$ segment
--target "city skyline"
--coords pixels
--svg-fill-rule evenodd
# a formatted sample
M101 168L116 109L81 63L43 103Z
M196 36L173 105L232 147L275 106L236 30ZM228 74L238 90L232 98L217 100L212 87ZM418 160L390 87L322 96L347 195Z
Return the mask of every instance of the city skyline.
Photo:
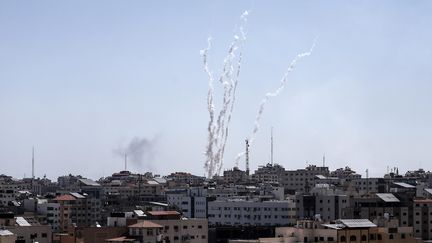
M130 171L150 171L162 175L177 171L187 171L197 175L204 175L207 116L206 104L208 82L199 52L207 46L207 37L213 37L213 46L209 53L209 65L215 72L219 71L227 49L243 11L250 10L248 33L243 53L244 58L224 161L223 169L233 168L237 153L244 151L244 139L250 134L259 104L266 93L276 88L289 63L297 54L307 51L317 36L316 47L311 56L301 60L289 77L284 91L267 103L255 144L251 148L250 161L252 169L270 161L270 128L274 127L274 161L289 169L305 168L306 163L321 165L322 155L326 155L326 165L333 169L349 166L362 175L367 168L371 176L383 176L388 165L404 171L422 168L427 171L432 158L428 148L432 141L432 112L429 108L432 72L429 67L432 18L429 14L432 4L428 2L394 4L390 1L353 3L334 1L330 3L295 2L275 2L268 4L258 1L183 3L172 3L169 8L164 3L131 1L128 5L113 1L58 3L43 1L36 3L0 2L0 58L0 106L2 121L0 129L0 159L3 173L19 177L31 175L31 147L35 147L35 176L42 177L45 173L50 178L72 173L95 179L123 169L123 156L119 156L134 140L146 145L149 150L141 151L141 164L129 163Z

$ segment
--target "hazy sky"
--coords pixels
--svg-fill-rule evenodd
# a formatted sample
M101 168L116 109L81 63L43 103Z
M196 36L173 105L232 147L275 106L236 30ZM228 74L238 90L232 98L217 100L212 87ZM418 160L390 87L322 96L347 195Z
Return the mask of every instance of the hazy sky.
M313 55L301 60L290 76L285 90L267 103L262 122L250 155L252 170L270 160L270 127L274 126L275 146L275 161L287 168L303 168L307 162L321 164L322 154L326 154L327 164L332 170L347 165L363 174L367 167L372 176L382 176L388 166L399 166L400 172L421 167L429 171L432 160L432 94L432 47L432 1L195 1L0 1L0 172L18 177L31 175L31 147L36 146L36 176L46 175L51 178L70 173L97 178L123 169L123 160L114 152L136 137L149 139L152 144L152 154L146 155L142 164L130 164L129 168L135 172L153 171L163 175L173 171L188 171L204 176L204 152L206 144L208 115L206 105L208 82L199 53L206 45L207 36L213 36L213 48L209 54L211 68L218 73L242 11L249 9L248 37L244 50L244 61L226 150L224 168L233 167L235 155L244 149L244 140L251 132L259 103L265 93L278 87L281 77L296 54L308 50L317 35L318 41Z

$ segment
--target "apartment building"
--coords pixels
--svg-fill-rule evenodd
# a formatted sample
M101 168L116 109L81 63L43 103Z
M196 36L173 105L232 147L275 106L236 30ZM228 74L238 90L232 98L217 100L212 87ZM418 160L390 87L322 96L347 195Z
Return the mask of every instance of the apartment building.
M191 218L182 217L181 214L175 211L150 211L146 212L148 219L153 222L163 226L163 240L171 242L184 242L186 241L192 243L207 243L208 239L208 223L207 219L203 219Z
M392 224L380 226L366 219L344 219L334 223L325 223L318 221L303 220L298 222L296 227L276 227L275 238L261 238L257 240L247 241L251 243L275 243L316 242L321 242L362 243L366 242L387 243L419 243L422 241L414 237L412 233L412 228L408 227L398 227L396 222L389 222ZM240 243L241 241L232 240L231 243Z
M0 243L15 243L17 239L17 236L15 234L8 230L4 230L0 229Z
M321 167L313 165L308 165L305 169L291 170L284 171L280 179L280 184L284 187L286 191L290 192L291 194L298 193L296 194L303 193L307 193L315 184L315 179L317 175L328 176L329 172L328 167Z
M189 218L207 218L207 190L203 188L196 187L196 188L169 190L166 192L167 200L168 205L174 206L183 213L183 215Z
M414 236L420 238L424 240L428 240L432 239L432 200L430 199L416 199L418 200L414 200L413 209L413 220Z
M235 168L229 170L225 170L223 173L223 177L224 183L229 184L238 184L247 182L249 178L249 176L246 171L241 170L237 167L233 167Z
M44 216L47 224L51 225L53 232L56 232L60 230L60 205L59 203L49 202L46 200L41 200L37 205L37 213Z
M259 183L278 184L280 183L283 173L284 175L285 169L281 166L282 165L269 163L264 166L259 166L259 167L254 173L252 176L252 180Z
M50 225L41 225L35 218L31 217L15 217L9 220L7 224L3 226L3 228L15 234L17 238L16 243L31 243L35 242L44 243L51 243L52 235L52 231Z
M382 178L356 178L358 179L353 179L350 181L351 185L359 195L365 195L371 193L384 193L388 191L387 184L387 182Z
M69 194L62 195L53 199L54 202L59 204L59 230L63 231L67 231L69 227L73 224L80 226L86 226L95 225L101 218L101 200L92 197L88 197L79 193L71 193Z
M228 199L224 200L208 201L208 219L210 225L221 226L242 226L240 225L249 226L275 226L290 225L296 223L296 206L294 200L277 200L263 201L255 200L233 199Z

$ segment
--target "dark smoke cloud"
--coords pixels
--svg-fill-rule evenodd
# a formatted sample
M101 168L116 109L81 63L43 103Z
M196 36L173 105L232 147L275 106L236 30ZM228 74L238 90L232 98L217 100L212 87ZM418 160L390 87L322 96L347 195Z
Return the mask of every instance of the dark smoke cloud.
M124 157L126 153L127 157L128 167L132 166L136 168L145 168L150 170L154 168L152 164L156 153L157 138L155 137L151 139L146 138L134 137L128 144L124 146L120 146L119 148L114 150L114 153L120 157Z

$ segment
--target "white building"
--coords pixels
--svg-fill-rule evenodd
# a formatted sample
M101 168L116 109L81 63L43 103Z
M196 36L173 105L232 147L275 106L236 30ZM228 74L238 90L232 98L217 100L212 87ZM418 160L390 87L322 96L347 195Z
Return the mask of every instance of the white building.
M233 225L266 226L275 226L292 225L296 223L296 206L293 200L277 201L265 201L233 199L231 200L220 200L208 202L208 219L210 225Z
M202 188L191 188L189 189L172 190L166 193L168 205L176 206L183 214L183 215L189 218L207 218L207 193L206 189Z
M55 232L59 230L60 230L60 204L58 203L50 203L45 201L37 204L37 212L42 215L46 216L47 223L51 225L52 230Z

